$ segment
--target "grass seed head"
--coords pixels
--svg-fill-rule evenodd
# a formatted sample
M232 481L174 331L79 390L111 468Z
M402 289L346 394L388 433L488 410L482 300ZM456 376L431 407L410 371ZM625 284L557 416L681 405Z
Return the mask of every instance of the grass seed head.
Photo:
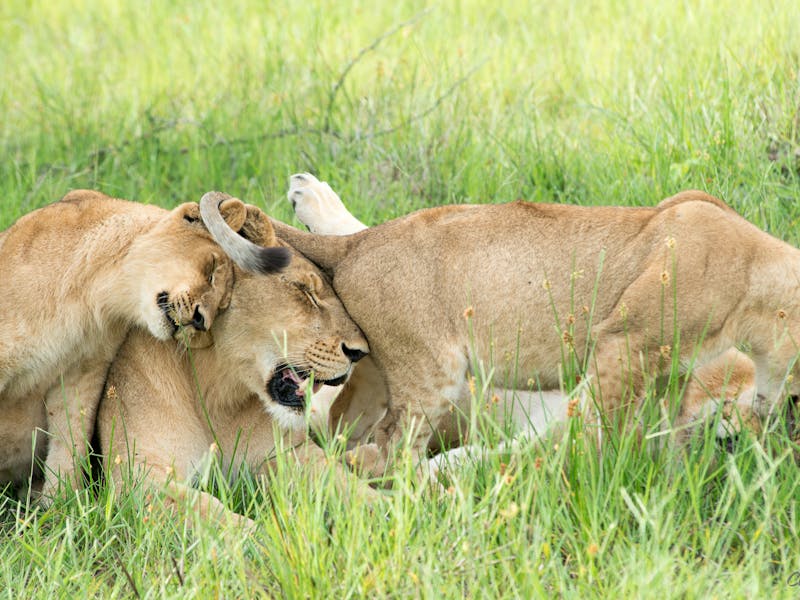
M580 416L580 410L579 406L580 402L579 398L573 398L568 402L567 409L567 414L568 418L572 418Z

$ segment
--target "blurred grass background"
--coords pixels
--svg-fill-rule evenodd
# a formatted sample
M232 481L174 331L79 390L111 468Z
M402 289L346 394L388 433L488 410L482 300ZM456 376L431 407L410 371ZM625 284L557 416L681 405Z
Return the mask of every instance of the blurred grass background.
M791 239L796 217L800 106L800 7L794 1L637 3L622 0L539 2L399 2L380 8L360 2L132 2L127 0L40 2L9 0L0 7L1 123L3 207L0 225L77 187L97 187L112 195L172 205L215 187L263 204L281 218L291 217L282 202L288 174L306 169L329 181L361 218L373 223L418 207L449 202L507 201L521 197L539 201L648 204L689 186L720 195L753 220Z
M800 5L795 0L643 2L620 0L485 3L473 0L364 2L75 0L5 0L0 6L0 227L78 187L98 188L114 196L172 206L217 188L262 206L278 218L293 221L285 196L289 174L307 170L328 181L360 219L372 224L421 207L453 202L498 202L519 199L589 204L651 204L690 186L721 196L757 225L797 245L800 213ZM0 544L0 592L10 597L87 596L480 597L618 596L623 597L794 597L787 578L800 564L797 466L780 451L763 453L757 440L744 440L733 454L719 456L712 439L696 454L679 461L620 452L597 459L564 447L515 466L515 477L505 478L502 457L466 471L464 489L432 498L399 482L388 518L342 504L331 489L303 488L291 468L278 477L263 504L249 509L265 528L259 541L218 539L219 531L187 532L167 519L141 517L150 497L115 500L108 490L78 495L29 520L8 497L0 501L5 538Z

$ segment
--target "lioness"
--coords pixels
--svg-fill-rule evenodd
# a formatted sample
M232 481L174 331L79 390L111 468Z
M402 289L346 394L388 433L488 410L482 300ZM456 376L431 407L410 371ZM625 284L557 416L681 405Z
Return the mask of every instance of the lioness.
M755 380L754 366L751 359L732 347L709 362L698 366L684 383L680 408L681 420L686 426L675 431L679 443L685 442L696 429L687 425L697 425L719 413L716 434L721 439L737 433L744 427L755 433L761 432L761 422L751 409ZM554 426L563 424L569 416L579 412L561 390L507 390L496 386L484 395L493 398L491 413L499 423L509 425L517 437L536 437ZM312 232L329 235L348 235L368 228L351 214L328 184L306 174L291 178L288 196L298 217ZM365 441L370 428L379 421L389 404L370 356L359 367L353 384L368 385L372 394L368 403L359 406L351 402L352 394L336 404L334 424L344 424L354 429L348 444ZM441 466L456 464L464 458L482 454L488 449L461 445L469 433L469 405L461 404L444 421L434 425L438 435L430 441L429 450L435 452L440 442L457 447L452 451L434 456L429 462L434 476ZM328 405L334 400L337 388L323 394ZM571 395L576 396L581 390L576 389ZM366 394L360 394L359 398L366 399Z
M97 426L103 454L107 459L119 492L127 471L143 472L151 484L168 485L169 496L184 496L189 490L188 482L203 469L206 462L218 451L224 469L235 475L244 464L256 470L266 468L275 450L273 418L287 447L299 461L323 465L323 450L307 441L304 393L313 376L313 390L319 391L323 384L340 385L349 374L353 363L368 353L368 344L317 267L276 238L269 220L257 207L248 206L248 218L237 236L257 245L285 247L293 253L290 265L279 274L253 275L235 265L229 307L219 314L211 330L214 345L185 352L177 342L156 340L140 331L132 331L118 353L107 377L106 392L98 416ZM219 501L205 493L199 495L199 511L204 516L219 516ZM217 213L222 194L206 193L200 205ZM235 261L246 260L238 248L230 254ZM340 466L339 483L347 486L346 471ZM229 226L222 220L214 226ZM366 494L376 494L364 485ZM248 518L234 517L249 524Z
M67 478L74 471L73 455L79 460L85 455L85 442L90 436L108 365L130 327L139 326L161 341L184 334L190 344L202 344L218 312L228 304L232 285L232 264L203 226L197 203L186 203L172 210L110 198L97 191L79 190L68 193L62 200L23 216L0 236L0 278L4 283L0 311L3 333L0 344L0 481L21 483L36 474L36 462L45 458L43 497L53 496L59 476ZM288 257L285 247L259 250L255 259L264 271L273 272L285 267ZM244 205L236 200L221 209L238 226L245 218Z
M674 359L686 363L696 354L701 364L742 341L750 345L756 372L756 388L736 401L763 418L786 395L800 391L799 367L795 363L800 315L796 274L800 273L800 252L754 227L721 201L699 191L685 191L653 207L632 208L564 206L518 202L502 205L447 206L423 210L347 236L319 236L275 222L276 232L332 276L334 289L370 342L372 361L389 397L388 410L374 431L381 455L366 447L361 454L373 474L384 469L386 456L408 434L414 450L422 455L432 439L432 424L443 422L451 404L461 404L468 397L470 365L475 361L494 364L495 380L510 388L524 390L532 377L544 390L558 388L560 364L572 353L585 369L594 393L589 408L609 426L624 420L643 395L646 374L664 374ZM369 405L373 395L370 387L353 383L342 392L342 404ZM679 415L675 426L680 429L689 416Z

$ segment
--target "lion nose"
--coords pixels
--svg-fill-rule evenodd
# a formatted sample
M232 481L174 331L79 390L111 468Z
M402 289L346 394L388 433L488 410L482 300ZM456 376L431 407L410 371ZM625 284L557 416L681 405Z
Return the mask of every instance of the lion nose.
M204 317L200 311L199 307L195 307L191 323L194 328L199 331L206 331L206 326Z
M344 343L342 343L342 350L345 355L350 361L354 363L358 361L368 354L362 350L350 348Z

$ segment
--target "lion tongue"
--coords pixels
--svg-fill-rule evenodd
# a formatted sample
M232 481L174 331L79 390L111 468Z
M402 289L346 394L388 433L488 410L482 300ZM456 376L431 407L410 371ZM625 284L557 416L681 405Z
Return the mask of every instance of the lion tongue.
M286 368L282 371L281 375L284 380L290 380L299 386L305 380L298 376L296 372L291 368Z
M282 379L292 381L296 386L295 394L300 397L304 396L303 385L302 385L305 380L298 375L293 369L289 368L285 368L281 373Z
M286 368L282 371L281 375L284 380L290 380L296 384L299 388L294 392L298 396L304 396L305 392L302 385L307 379L299 377L296 372L290 368ZM316 393L323 387L324 383L322 382L314 382L311 392Z

